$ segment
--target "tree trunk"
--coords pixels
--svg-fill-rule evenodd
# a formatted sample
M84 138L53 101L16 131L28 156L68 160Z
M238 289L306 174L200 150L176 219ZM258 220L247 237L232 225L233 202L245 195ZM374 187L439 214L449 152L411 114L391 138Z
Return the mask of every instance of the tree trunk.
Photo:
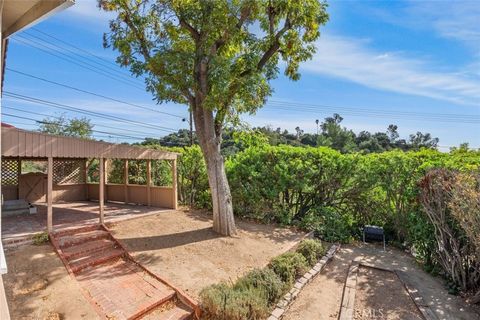
M236 228L233 213L232 200L229 186L225 171L224 160L220 152L221 139L221 128L215 124L213 113L211 110L205 109L197 104L193 109L197 137L206 163L209 183L212 197L213 217L213 229L220 234L230 236L236 234Z
M213 230L221 234L230 236L235 234L236 230L233 213L232 201L229 184L226 176L223 158L220 153L220 147L210 150L205 154L205 158L207 165L208 178L212 196L213 216Z

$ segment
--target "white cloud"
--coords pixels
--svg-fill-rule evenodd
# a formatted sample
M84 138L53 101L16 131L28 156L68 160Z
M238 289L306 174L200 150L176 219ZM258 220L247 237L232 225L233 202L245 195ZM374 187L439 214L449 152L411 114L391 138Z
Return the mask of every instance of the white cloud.
M480 50L480 6L478 1L410 1L407 11L410 20L421 24L425 27L431 27L440 35L444 37L458 40L463 42L467 45Z
M421 96L469 105L479 105L480 99L480 78L463 74L459 71L449 72L431 71L442 69L440 65L434 67L426 61L416 58L410 58L398 53L390 52L379 52L368 47L369 41L329 35L324 35L317 43L317 52L312 60L304 64L304 70L316 73L337 77L361 84L371 88L387 90L394 92Z
M102 24L107 25L109 20L115 17L114 13L104 11L99 8L97 4L97 0L77 0L74 5L70 7L62 13L66 17L71 17L83 20L84 21L88 21L90 27L93 24Z

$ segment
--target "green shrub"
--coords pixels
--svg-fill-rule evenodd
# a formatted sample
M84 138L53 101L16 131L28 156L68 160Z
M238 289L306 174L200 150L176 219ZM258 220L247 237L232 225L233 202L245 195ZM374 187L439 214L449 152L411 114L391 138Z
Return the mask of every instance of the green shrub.
M201 304L204 313L203 318L208 319L217 320L224 319L240 320L247 319L265 319L268 315L269 311L268 300L264 291L250 286L239 288L233 287L225 283L210 286L202 290L200 294Z
M319 214L321 221L318 227L315 231L315 236L325 241L330 242L337 242L346 243L350 242L352 238L353 228L353 216L349 214L342 214L332 208L327 207L319 209Z
M311 267L314 266L324 253L325 251L322 244L319 240L311 239L304 239L299 245L296 251L297 252L301 254L306 260L307 262Z
M295 252L287 252L271 260L269 265L272 269L287 285L291 285L297 277L302 276L309 269L308 264L304 256L299 253Z
M256 289L260 290L264 292L267 298L269 304L276 302L280 297L284 294L286 287L280 278L272 269L268 268L262 269L255 269L244 276L238 280L234 287L237 290L245 290Z
M47 232L42 232L40 233L36 233L38 234L33 235L32 240L33 240L33 244L37 245L41 245L45 243L49 242L49 236Z

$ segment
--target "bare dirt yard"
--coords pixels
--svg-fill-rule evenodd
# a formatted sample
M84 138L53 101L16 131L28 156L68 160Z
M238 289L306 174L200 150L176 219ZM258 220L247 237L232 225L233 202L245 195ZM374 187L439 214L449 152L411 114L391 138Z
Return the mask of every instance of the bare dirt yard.
M269 225L264 225L237 220L238 233L237 237L221 237L212 230L212 222L211 217L208 213L197 211L180 210L161 213L147 217L116 223L110 227L114 236L125 246L135 259L153 272L166 279L194 298L198 298L199 291L206 286L223 281L234 280L253 268L266 266L270 259L286 251L296 244L304 237L305 233Z
M364 320L387 317L392 320L422 320L423 318L408 294L401 281L395 273L372 268L360 267L358 273L355 301L355 314L354 319L359 320Z
M68 319L98 319L97 315L90 304L84 297L77 282L70 276L50 244L43 245L29 245L7 251L6 256L8 271L3 277L11 319L53 320Z
M341 248L334 258L316 278L305 287L293 303L283 319L287 320L310 319L338 319L344 284L351 261L355 259L364 261L369 264L388 269L398 269L405 272L411 283L415 285L422 297L439 319L452 320L480 320L480 316L477 310L467 305L461 297L450 295L445 288L441 279L432 276L422 270L410 255L395 248L387 248L386 253L381 246L359 243L354 245L348 245ZM376 318L372 317L368 319L398 319L400 309L396 309L394 304L385 303L392 293L384 288L379 288L381 284L369 282L372 295L383 295L387 298L381 302L379 297L374 308L383 308L381 317L377 312ZM360 300L358 309L356 305L357 317L364 297L356 298L356 302ZM365 304L375 302L374 300L365 300ZM417 319L408 317L400 319ZM361 295L362 290L356 292ZM359 278L360 285L363 279ZM359 287L357 282L357 291Z

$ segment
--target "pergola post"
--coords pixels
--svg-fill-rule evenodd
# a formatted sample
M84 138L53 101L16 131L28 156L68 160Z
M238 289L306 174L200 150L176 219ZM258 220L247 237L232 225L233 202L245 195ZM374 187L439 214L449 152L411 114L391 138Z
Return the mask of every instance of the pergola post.
M109 159L104 159L104 202L108 202L108 185L107 187L108 181L108 173Z
M99 162L99 173L100 177L99 186L99 206L100 216L99 218L100 224L104 224L104 202L105 172L105 159L102 157Z
M48 157L48 162L47 183L47 230L50 234L53 230L53 159L52 157Z
M125 159L124 162L124 196L125 204L127 204L129 203L128 190L128 169L128 159Z
M151 206L151 160L149 159L147 159L146 168L147 172L147 202L148 206Z
M177 184L177 161L175 158L172 162L172 189L173 187L172 194L173 207L176 211L178 208L178 203Z
M86 200L89 200L89 196L88 179L88 168L89 166L88 159L85 159L84 164L84 176L85 190L85 194Z
M22 170L22 161L23 160L19 159L17 161L17 187L16 192L17 190L16 198L18 199L20 194L19 191L20 193L19 183L20 177Z

